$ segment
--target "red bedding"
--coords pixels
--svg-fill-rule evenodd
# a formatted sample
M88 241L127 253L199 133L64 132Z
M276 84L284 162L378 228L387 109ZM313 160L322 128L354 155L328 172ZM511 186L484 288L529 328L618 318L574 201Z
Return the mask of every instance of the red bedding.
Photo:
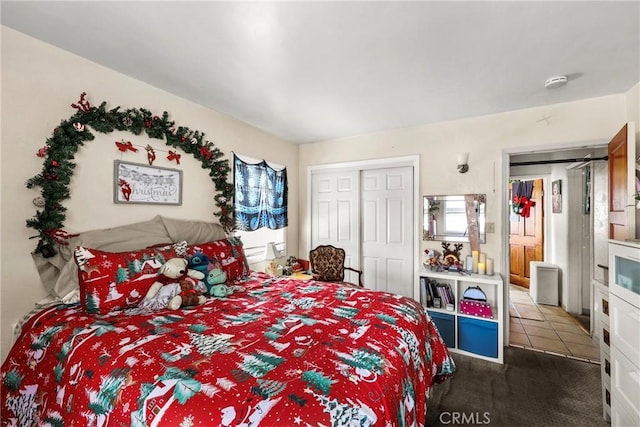
M427 391L433 383L445 380L456 368L439 334L421 306L413 300L392 294L318 282L268 278L254 273L233 295L224 299L209 299L206 304L190 309L141 313L135 309L104 316L86 315L79 305L49 307L31 318L2 366L1 425L104 426L312 426L425 425Z

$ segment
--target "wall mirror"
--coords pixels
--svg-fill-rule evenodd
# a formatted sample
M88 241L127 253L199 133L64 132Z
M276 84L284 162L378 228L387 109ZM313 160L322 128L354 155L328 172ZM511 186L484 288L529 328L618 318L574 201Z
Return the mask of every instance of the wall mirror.
M485 210L486 198L485 194L468 194L464 195L444 195L424 196L423 201L424 214L423 219L423 240L440 240L458 242L469 242L469 235L474 232L478 233L479 243L485 243Z

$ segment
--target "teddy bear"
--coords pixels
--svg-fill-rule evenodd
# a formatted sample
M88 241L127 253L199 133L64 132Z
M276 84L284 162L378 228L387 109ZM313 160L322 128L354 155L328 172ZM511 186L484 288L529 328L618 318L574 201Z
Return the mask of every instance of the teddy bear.
M186 280L191 281L194 288L201 291L203 290L198 288L202 286L200 280L204 279L204 274L198 271L187 268L188 262L185 258L170 258L161 267L158 272L158 276L156 280L151 286L145 297L139 305L140 308L154 310L166 308L178 309L182 304L181 287L181 282ZM204 302L205 298L203 296L199 301Z
M202 294L202 292L196 289L196 281L190 277L180 280L180 293L172 298L167 305L167 308L174 310L183 307L198 305L206 302L206 298Z

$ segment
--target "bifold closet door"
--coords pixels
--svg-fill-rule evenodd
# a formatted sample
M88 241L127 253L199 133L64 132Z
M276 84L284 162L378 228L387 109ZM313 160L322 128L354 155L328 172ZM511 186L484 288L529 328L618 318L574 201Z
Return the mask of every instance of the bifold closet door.
M397 167L393 168L361 170L361 216L362 220L361 237L362 262L366 287L379 290L391 292L413 298L414 292L413 259L414 228L413 213L413 175L411 167Z

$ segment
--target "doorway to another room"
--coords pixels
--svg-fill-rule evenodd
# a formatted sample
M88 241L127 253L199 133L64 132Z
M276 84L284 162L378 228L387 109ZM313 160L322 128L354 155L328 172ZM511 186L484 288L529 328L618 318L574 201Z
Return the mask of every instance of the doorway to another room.
M509 227L509 345L599 363L599 337L593 333L590 321L592 302L593 243L594 239L606 239L606 162L588 160L601 154L602 148L594 148L510 155L509 186L512 194L508 194L510 220ZM536 266L556 268L558 272L555 284L547 275L535 276ZM599 220L604 211L605 221L593 229L594 216ZM526 216L514 205L517 201L527 210ZM598 193L594 193L594 169L597 170L597 189ZM593 200L592 194L598 194L598 200Z

